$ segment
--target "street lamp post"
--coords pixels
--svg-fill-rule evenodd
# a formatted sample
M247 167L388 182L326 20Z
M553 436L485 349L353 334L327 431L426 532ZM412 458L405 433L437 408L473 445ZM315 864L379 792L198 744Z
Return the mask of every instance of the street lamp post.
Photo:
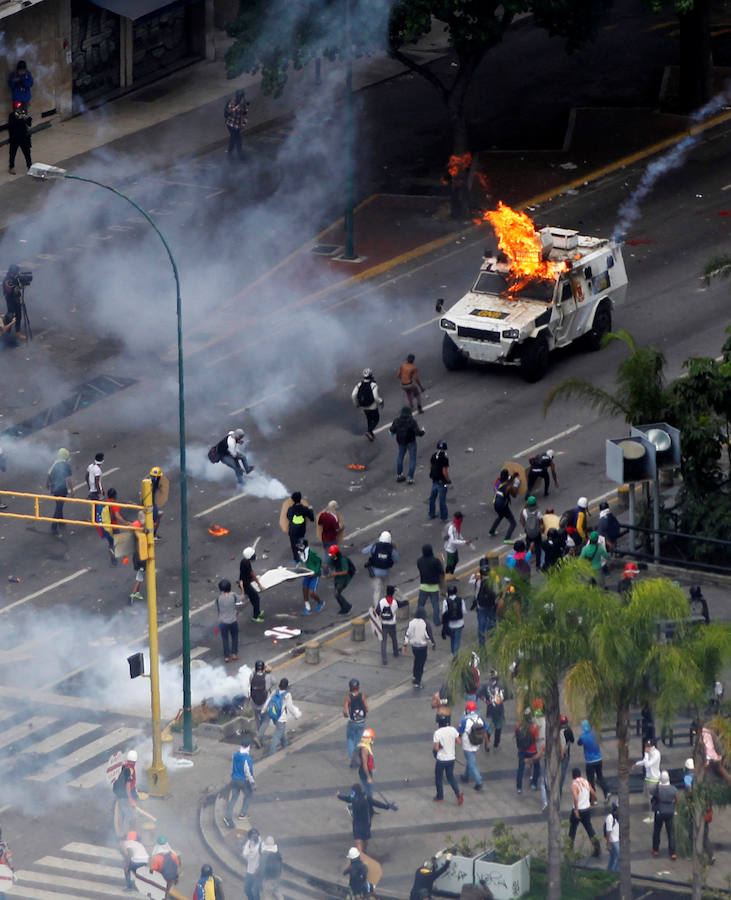
M147 221L158 235L167 253L175 277L176 295L179 408L180 503L181 509L181 577L183 690L183 752L190 753L194 752L192 729L190 649L189 553L188 548L186 452L185 431L185 408L181 294L178 269L170 247L161 231L148 213L127 195L108 185L93 179L69 174L62 168L35 162L28 171L29 176L43 180L72 180L89 183L105 189L131 204ZM157 622L155 617L154 627L156 630ZM151 632L154 625L150 622Z
M343 259L352 261L357 259L355 250L354 239L354 125L352 80L353 76L353 65L350 0L345 0L345 26L346 60L345 105L345 157L346 165L345 188L345 212L344 216L345 234L345 247Z

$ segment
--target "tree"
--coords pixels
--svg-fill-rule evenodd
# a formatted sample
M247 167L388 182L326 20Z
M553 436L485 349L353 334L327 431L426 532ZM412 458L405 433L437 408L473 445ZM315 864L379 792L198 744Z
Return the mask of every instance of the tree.
M593 584L590 565L583 560L567 559L562 564L550 570L543 585L523 585L520 594L507 594L503 617L496 630L493 647L500 669L506 672L513 662L518 661L518 677L527 685L531 696L543 698L546 723L546 771L548 810L548 899L561 898L562 831L560 817L560 760L559 691L565 673L585 657L589 630L595 615L601 607L601 591Z
M624 596L602 591L596 612L589 628L583 658L568 670L564 683L569 704L573 710L587 709L591 720L610 714L617 724L620 828L620 895L623 900L631 900L629 793L629 727L631 707L646 703L655 704L659 710L670 710L675 699L669 695L677 689L677 680L667 681L671 647L668 643L658 643L659 621L681 621L688 616L688 602L681 590L666 579L648 579L636 582L631 591Z
M518 13L532 12L537 22L552 34L564 36L571 51L596 35L601 12L609 5L609 0L424 0L241 0L238 16L226 28L235 41L225 55L227 74L230 79L244 72L262 73L262 91L279 97L285 85L290 64L299 69L320 55L332 60L354 54L388 53L411 71L426 79L437 91L445 107L451 131L452 154L447 168L451 177L453 217L464 218L468 213L468 183L464 173L471 161L465 103L475 73L492 47L500 43ZM430 66L416 61L404 48L430 32L435 20L445 31L457 66L442 78ZM348 9L352 17L351 39L346 39L344 10Z
M689 111L700 108L711 99L713 87L713 63L711 43L711 0L672 0L672 5L679 21L680 65L679 99L682 108ZM660 0L652 0L652 7L657 11L662 11L667 4Z

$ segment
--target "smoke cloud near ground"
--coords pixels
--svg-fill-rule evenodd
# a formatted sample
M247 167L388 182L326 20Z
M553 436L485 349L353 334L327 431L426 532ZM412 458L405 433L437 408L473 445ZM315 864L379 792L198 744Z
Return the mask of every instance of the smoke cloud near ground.
M230 486L234 483L235 473L222 463L212 464L207 457L208 447L197 444L186 446L186 468L189 476L197 481L206 481L226 484ZM243 484L238 488L241 492L253 497L276 500L283 499L289 495L290 491L281 481L268 475L257 466L253 472L245 477ZM178 466L178 457L172 454L167 463L167 472ZM247 453L247 463L256 465L256 454Z
M621 205L618 211L618 220L614 230L614 241L621 241L641 215L641 204L661 177L670 171L683 165L690 151L700 139L701 134L691 134L666 153L649 164L633 193ZM691 124L697 124L711 117L729 103L729 92L724 91L713 98L704 106L690 116Z

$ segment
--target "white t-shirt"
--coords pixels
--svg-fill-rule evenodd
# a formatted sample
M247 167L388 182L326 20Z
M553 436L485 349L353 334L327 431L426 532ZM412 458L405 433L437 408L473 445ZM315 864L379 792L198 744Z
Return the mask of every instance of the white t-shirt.
M247 867L247 874L252 875L257 873L260 864L262 849L262 844L261 840L257 838L256 840L247 840L242 849L242 855Z
M148 864L149 860L149 855L145 847L138 841L129 839L125 841L125 848L132 863Z
M615 843L619 843L619 820L614 818L615 817L610 812L605 819L605 832L609 841Z
M437 751L437 760L442 761L452 761L456 759L456 742L459 735L457 729L453 726L449 725L441 727L434 732L433 739L434 744L440 743L440 747Z
M573 783L578 789L578 794L576 806L580 812L590 808L591 802L591 795L589 782L582 776L575 779Z
M465 753L472 752L476 752L479 748L480 744L473 744L469 737L469 735L476 722L484 724L480 716L475 712L467 715L466 718L464 730L462 736L462 748Z
M98 462L94 461L87 468L87 484L90 491L96 491L96 478L99 477L99 483L101 488L102 467Z

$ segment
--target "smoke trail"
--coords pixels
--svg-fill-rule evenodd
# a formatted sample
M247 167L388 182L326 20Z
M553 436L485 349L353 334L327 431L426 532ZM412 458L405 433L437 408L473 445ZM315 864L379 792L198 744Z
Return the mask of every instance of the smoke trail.
M649 164L634 192L621 205L618 211L618 220L614 230L614 240L619 241L623 239L628 230L640 216L640 204L654 187L659 178L668 172L681 166L684 162L690 150L699 140L700 134L693 134L688 136L664 155ZM691 115L691 123L696 124L705 120L728 104L728 96L725 91L711 99L708 103Z

